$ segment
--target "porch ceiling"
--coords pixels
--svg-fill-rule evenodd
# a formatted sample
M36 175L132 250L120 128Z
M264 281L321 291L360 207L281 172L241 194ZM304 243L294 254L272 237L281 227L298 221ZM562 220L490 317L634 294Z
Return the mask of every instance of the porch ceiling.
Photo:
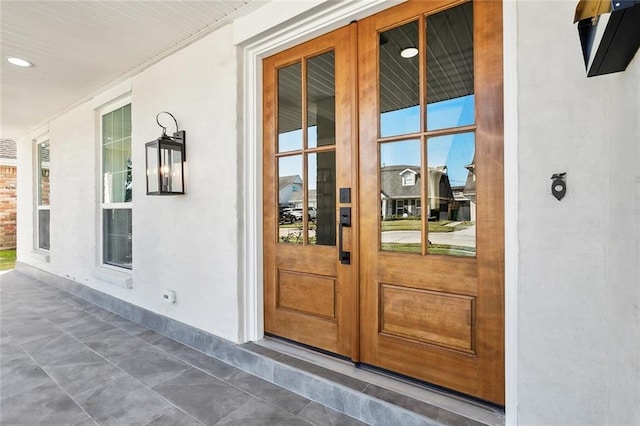
M88 1L4 0L0 2L1 96L1 122L0 138L15 138L35 129L58 112L89 98L103 89L138 72L179 48L209 33L231 19L258 7L260 0L170 1L126 1L106 0ZM19 68L8 63L6 58L11 56L23 58L35 64L30 68Z

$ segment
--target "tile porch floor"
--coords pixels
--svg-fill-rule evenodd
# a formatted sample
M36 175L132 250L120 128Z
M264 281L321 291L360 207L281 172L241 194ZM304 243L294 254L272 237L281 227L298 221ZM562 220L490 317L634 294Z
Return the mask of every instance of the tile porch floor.
M0 274L0 424L5 425L134 425L362 425L365 424L208 356L79 298L20 273L12 271Z

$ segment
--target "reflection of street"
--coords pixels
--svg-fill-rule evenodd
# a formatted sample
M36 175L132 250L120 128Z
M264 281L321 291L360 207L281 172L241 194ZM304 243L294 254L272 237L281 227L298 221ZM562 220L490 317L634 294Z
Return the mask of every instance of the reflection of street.
M450 232L433 232L429 233L429 241L433 244L453 245L467 247L475 247L476 244L475 225L474 225L461 230ZM420 243L421 239L421 231L386 231L382 232L382 243Z

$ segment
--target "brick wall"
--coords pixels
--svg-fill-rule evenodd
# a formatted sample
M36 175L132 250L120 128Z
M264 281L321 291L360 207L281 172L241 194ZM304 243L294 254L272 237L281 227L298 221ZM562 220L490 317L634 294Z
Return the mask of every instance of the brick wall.
M16 167L0 165L0 249L8 249L16 247Z

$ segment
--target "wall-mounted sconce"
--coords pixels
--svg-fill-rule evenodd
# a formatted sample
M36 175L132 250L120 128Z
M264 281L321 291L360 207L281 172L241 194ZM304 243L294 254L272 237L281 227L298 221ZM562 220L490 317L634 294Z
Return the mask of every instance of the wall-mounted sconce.
M186 161L186 153L185 149L186 141L186 132L178 130L178 123L174 116L168 112L164 111L157 114L156 119L157 124L162 128L162 135L157 139L145 144L146 155L147 195L175 195L184 194L184 161ZM166 127L161 125L158 118L162 114L166 114L173 118L175 124L176 130L172 137L166 134Z
M574 23L578 22L578 31L586 70L589 77L624 71L630 63L640 46L640 0L580 0L575 11Z

